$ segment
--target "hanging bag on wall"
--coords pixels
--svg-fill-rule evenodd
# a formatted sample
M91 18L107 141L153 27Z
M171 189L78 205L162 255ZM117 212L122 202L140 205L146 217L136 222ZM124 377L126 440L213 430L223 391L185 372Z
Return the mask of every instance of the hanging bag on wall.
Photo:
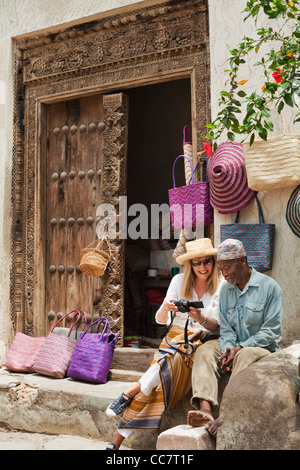
M253 267L260 272L264 272L272 269L273 251L274 247L275 225L273 224L266 224L264 218L263 212L259 201L256 195L256 200L258 208L259 224L238 224L239 212L237 212L233 224L225 224L220 226L220 234L221 242L229 238L240 240L243 244L246 252L249 265Z
M297 185L300 181L300 136L293 134L288 134L277 137L271 138L266 141L257 141L250 147L249 143L243 143L245 158L245 162L249 187L256 191L271 190L279 188L283 188Z
M35 360L39 353L46 340L46 337L34 337L24 334L20 332L17 332L5 358L3 365L10 370L18 372L26 372L30 373L34 370L32 368Z
M173 166L173 189L168 190L169 196L169 202L171 214L171 221L173 229L184 229L209 225L213 222L213 209L210 203L209 192L209 184L207 180L204 182L193 183L193 179L196 167L193 169L192 163L190 159L184 155L180 155L175 160ZM184 158L188 160L192 169L192 174L188 184L184 186L176 188L175 179L175 165L179 158Z
M111 328L107 319L103 317L92 323L82 334L76 345L70 364L68 371L67 376L74 379L84 381L101 384L106 383L114 352L115 344L117 343L118 339L117 335L111 332ZM90 328L91 328L98 323L97 333L87 333ZM104 324L103 329L101 333L98 332L103 322Z
M248 182L249 188L258 191L269 190L294 186L300 183L300 135L289 133L286 124L282 111L280 115L283 131L282 135L270 138L266 141L262 140L254 141L252 145L248 142L243 144Z
M64 378L68 369L75 347L77 342L75 338L70 337L71 332L76 323L80 320L81 313L83 313L85 323L87 320L87 316L85 312L77 310L73 310L62 317L52 328L33 365L33 371L43 375L50 376L56 378ZM77 313L72 319L69 326L69 332L68 336L64 336L53 333L54 328L66 317L75 312Z

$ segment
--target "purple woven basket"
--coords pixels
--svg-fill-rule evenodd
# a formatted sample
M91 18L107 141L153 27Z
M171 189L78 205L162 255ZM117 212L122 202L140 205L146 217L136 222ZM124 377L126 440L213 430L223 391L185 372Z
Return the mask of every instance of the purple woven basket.
M94 322L81 334L76 346L68 369L67 376L77 380L101 384L106 383L114 352L115 344L117 343L118 339L117 335L111 332L110 326L108 320L103 317ZM97 333L86 333L90 328L97 323L99 323ZM101 333L98 332L102 322L105 324Z

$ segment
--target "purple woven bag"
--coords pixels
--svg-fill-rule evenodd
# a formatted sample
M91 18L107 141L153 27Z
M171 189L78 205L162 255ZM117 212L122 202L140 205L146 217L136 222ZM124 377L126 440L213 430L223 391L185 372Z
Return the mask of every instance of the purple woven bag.
M186 155L180 155L175 160L173 166L173 189L168 190L172 228L177 229L207 226L213 222L213 209L210 203L209 183L206 175L206 181L204 182L193 183L194 174L197 166L193 169L191 160ZM180 187L176 187L175 180L175 165L177 160L182 157L186 158L190 164L192 172L189 182L184 186Z
M107 319L103 317L94 322L81 334L76 346L68 369L67 376L77 380L101 384L106 383L114 352L115 344L117 343L118 339L117 335L111 332L111 328ZM90 328L98 323L97 333L86 333ZM99 333L99 329L102 323L106 323L105 324L101 333Z

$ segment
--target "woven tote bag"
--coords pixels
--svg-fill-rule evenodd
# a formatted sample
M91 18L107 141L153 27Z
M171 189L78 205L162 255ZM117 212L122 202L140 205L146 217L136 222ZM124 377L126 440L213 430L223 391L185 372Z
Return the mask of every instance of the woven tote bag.
M46 340L46 337L34 337L18 332L17 332L11 345L8 351L3 364L6 368L12 371L21 372L33 372L32 368L35 360L39 353Z
M258 207L259 224L242 224L238 223L239 212L237 213L233 224L225 224L220 226L220 234L221 242L229 238L240 240L243 244L246 252L249 265L253 267L260 272L264 272L272 269L273 252L274 248L275 226L274 224L265 224L263 212L258 198L256 196L256 200Z
M192 169L192 161L186 155L180 155L175 160L173 166L173 189L168 190L171 216L171 224L174 229L185 229L209 225L213 222L213 209L210 203L209 190L209 185L208 181L204 182L193 183L193 179L196 168L192 170L192 174L189 182L187 185L180 187L176 187L175 178L175 165L179 158L184 158L188 160Z
M67 372L75 347L77 342L75 338L71 338L70 335L72 329L80 319L82 313L86 322L87 320L86 313L78 310L73 310L62 317L52 328L33 365L33 371L40 374L57 378L64 378ZM69 328L69 332L68 336L63 336L53 333L54 327L66 317L75 312L76 313L71 322Z
M114 352L115 344L117 343L118 339L117 335L111 332L110 326L108 320L103 317L92 323L82 334L76 345L70 364L67 374L68 377L78 380L100 384L106 383ZM86 333L91 327L98 323L97 333ZM105 323L101 333L99 333L99 329L102 323Z
M266 141L255 141L251 147L248 143L243 143L245 163L249 188L256 191L269 190L291 186L295 186L300 183L300 135L292 134L284 134L278 137L271 138Z

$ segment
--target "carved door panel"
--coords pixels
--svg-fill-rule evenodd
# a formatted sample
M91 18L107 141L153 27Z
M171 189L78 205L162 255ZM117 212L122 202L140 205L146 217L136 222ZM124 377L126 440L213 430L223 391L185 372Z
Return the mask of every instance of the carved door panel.
M61 315L73 309L83 309L91 319L96 315L104 315L114 317L115 329L122 333L122 285L119 286L118 293L114 298L116 305L112 304L112 293L109 279L114 278L116 288L118 283L122 284L122 244L114 240L112 244L113 258L107 273L101 278L86 276L79 269L81 249L92 243L96 238L96 208L104 201L101 195L105 193L105 202L111 202L113 196L117 207L120 190L120 177L123 182L125 177L120 174L120 162L126 154L119 149L126 144L126 132L120 136L119 124L120 118L117 119L117 111L123 98L121 94L106 96L96 95L49 105L47 118L48 140L47 162L46 245L46 307L48 331ZM108 179L116 168L118 173L110 184L100 182L102 178ZM106 304L105 297L110 298L110 305ZM114 109L113 105L115 101L120 104ZM108 104L104 107L105 97ZM123 172L126 167L122 164ZM123 193L126 188L121 188Z

